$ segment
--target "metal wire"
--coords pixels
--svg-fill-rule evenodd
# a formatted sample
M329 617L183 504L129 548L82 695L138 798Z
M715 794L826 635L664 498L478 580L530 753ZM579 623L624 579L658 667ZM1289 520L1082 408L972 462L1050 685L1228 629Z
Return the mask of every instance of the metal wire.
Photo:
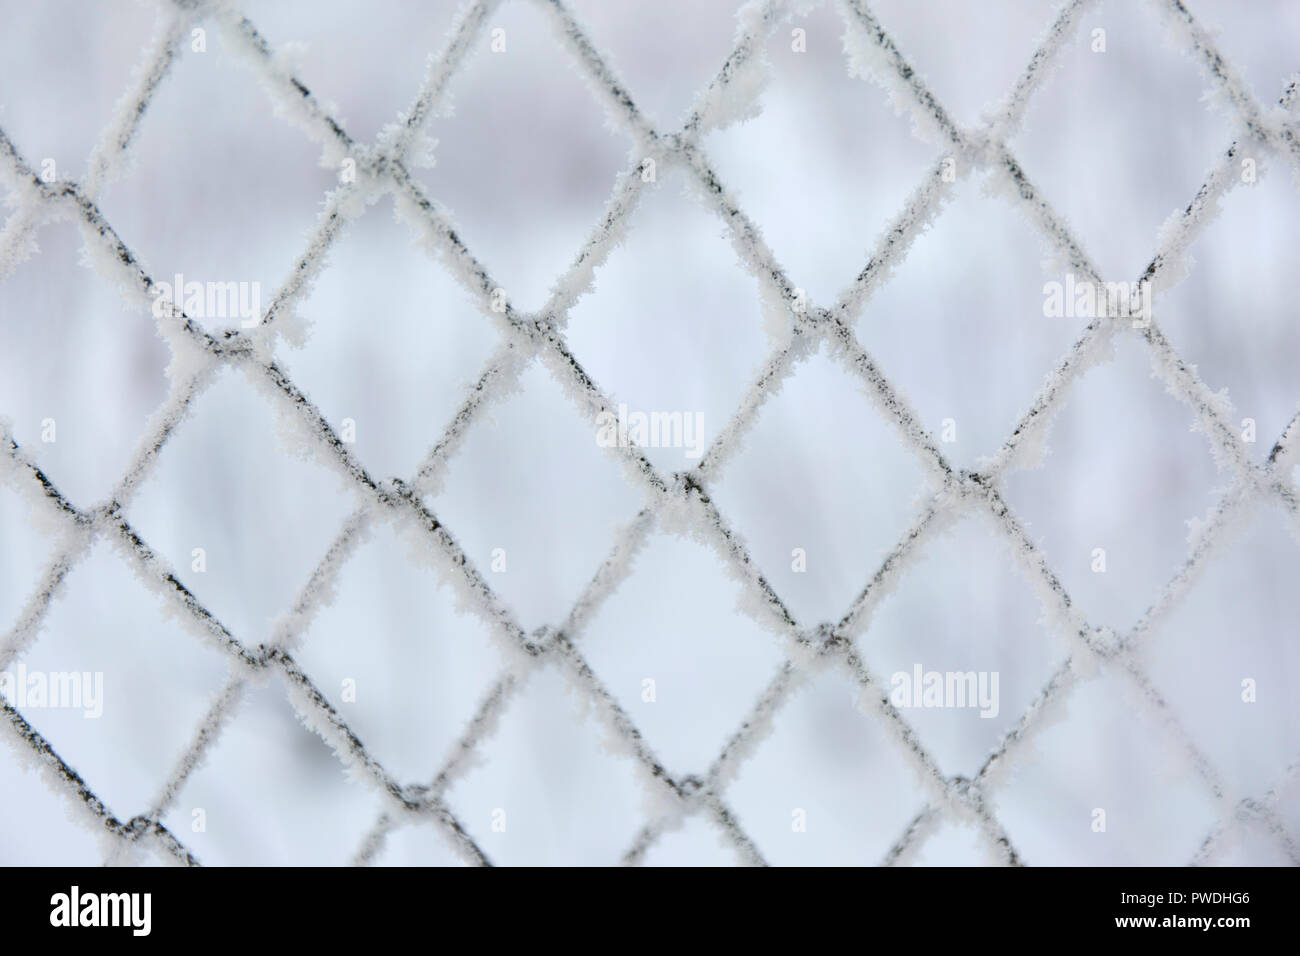
M111 838L111 857L130 861L141 848L195 866L196 855L161 822L222 727L235 717L247 683L271 670L286 679L294 706L345 762L378 787L387 804L352 859L370 864L396 827L432 824L471 862L487 864L490 858L446 803L445 794L491 735L530 670L550 663L564 669L669 808L646 822L621 860L639 863L663 832L691 813L710 819L746 863L763 864L765 857L726 802L726 787L803 678L822 668L837 667L864 689L878 720L925 784L927 800L882 859L887 865L909 860L945 818L968 820L1003 862L1019 865L1022 857L991 806L996 777L1049 708L1103 669L1121 674L1135 686L1151 714L1170 730L1218 805L1219 818L1191 862L1207 863L1232 828L1259 825L1295 864L1300 850L1276 811L1277 789L1298 772L1290 765L1270 792L1230 805L1219 774L1130 653L1186 593L1232 519L1263 500L1276 500L1300 524L1300 500L1284 468L1295 448L1300 416L1293 418L1264 462L1252 465L1212 393L1166 339L1154 318L1139 329L1105 316L1092 321L1059 362L991 463L976 472L953 468L852 330L853 322L955 189L942 161L928 169L859 274L831 306L807 306L749 218L714 172L698 142L787 9L783 0L754 0L743 7L733 48L679 131L657 131L562 0L536 0L609 112L656 162L683 168L724 223L769 300L784 305L789 340L768 357L731 418L693 469L662 474L634 447L614 449L648 504L616 537L610 552L563 622L526 634L423 497L481 414L537 358L571 394L587 421L618 404L595 384L565 341L564 323L648 185L636 165L619 176L604 213L544 307L533 313L492 309L495 282L407 167L407 156L497 3L483 0L464 8L400 126L369 145L358 143L279 60L255 26L231 5L180 1L163 6L161 29L91 159L84 182L44 183L1 129L0 162L19 184L19 206L0 234L0 251L19 249L44 223L67 219L81 226L95 268L149 300L156 285L96 206L98 192L116 173L193 23L213 19L254 65L294 121L336 156L355 160L359 176L329 194L313 235L256 328L209 332L175 307L159 328L188 359L108 501L87 508L72 503L6 432L10 479L58 515L69 532L0 646L0 670L32 646L69 572L99 539L108 539L196 635L224 651L235 666L150 806L124 822L9 701L0 697L5 730L33 752L52 784ZM1233 478L1186 561L1131 630L1118 636L1090 625L1001 495L1000 486L1083 369L1098 360L1107 341L1130 330L1149 346L1170 390L1193 409ZM497 326L503 340L415 474L407 481L375 478L272 357L272 345L339 235L376 192L389 193ZM136 491L219 367L236 366L298 423L321 459L347 476L360 498L268 643L250 647L209 611L123 516ZM800 627L731 529L709 489L776 383L824 342L856 376L934 479L934 492L842 616L814 627ZM1072 639L1072 651L971 779L945 776L889 697L856 644L880 601L931 537L969 512L988 515L1038 586L1052 626ZM369 525L383 520L422 542L506 651L508 661L444 764L427 783L399 782L370 752L291 654ZM597 609L631 572L629 557L656 528L690 532L713 546L788 646L788 655L702 778L666 768L578 649L582 631ZM1101 281L1085 250L1030 179L1008 145L1030 99L1092 0L1065 2L1002 105L982 129L964 129L954 122L862 0L838 3L849 31L873 49L880 82L936 131L965 174L980 169L998 181L1081 278ZM1240 129L1137 281L1155 283L1203 226L1217 198L1234 186L1233 163L1241 142L1252 142L1300 165L1300 144L1290 121L1294 83L1272 111L1263 111L1179 0L1153 0L1199 56L1240 121Z

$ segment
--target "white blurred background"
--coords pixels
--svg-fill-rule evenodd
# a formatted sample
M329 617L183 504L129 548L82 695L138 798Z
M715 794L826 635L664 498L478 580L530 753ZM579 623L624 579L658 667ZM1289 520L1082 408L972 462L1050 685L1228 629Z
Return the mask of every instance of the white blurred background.
M1224 545L1139 656L1170 708L1224 779L1221 805L1120 674L1104 672L1069 695L1056 720L1018 752L992 800L999 821L1028 864L1182 864L1191 859L1227 807L1270 791L1293 839L1300 838L1300 782L1284 774L1300 757L1300 546L1285 511L1269 504ZM430 123L437 164L417 174L518 308L537 309L598 220L618 174L637 162L631 138L607 118L535 2L512 0L488 19L506 31L507 52L489 54L487 33L449 88L454 112ZM1086 13L1010 147L1107 277L1133 279L1147 266L1162 222L1188 202L1233 137L1234 116L1207 108L1201 62L1169 41L1155 3L1109 1ZM335 175L212 28L206 53L183 52L144 117L128 172L100 196L102 212L152 275L261 282L265 303L290 272ZM1129 629L1189 555L1187 520L1206 515L1227 484L1188 408L1164 388L1140 339L1123 335L1113 358L1070 387L1042 468L1011 474L1004 495L1092 625ZM772 73L757 118L705 135L700 146L796 285L826 306L849 284L940 149L917 139L880 88L848 74L839 6L827 1L777 27L767 47ZM1085 321L1042 317L1047 241L1007 200L986 196L975 174L866 307L854 331L934 435L952 417L958 440L940 447L961 468L995 452ZM770 401L710 492L802 627L837 621L917 514L923 468L835 356L810 357ZM127 511L132 525L243 643L264 642L359 499L336 475L280 446L273 409L242 373L228 369L198 400ZM498 341L491 325L444 267L420 248L385 198L349 227L300 312L312 323L305 347L277 346L277 359L333 424L356 421L356 455L376 477L411 476ZM738 261L720 218L691 198L681 172L664 169L568 322L568 344L600 386L633 409L700 410L711 440L770 353L756 281ZM74 503L88 510L110 493L167 390L168 349L151 318L80 261L81 233L67 221L38 232L39 251L0 283L0 407L17 441ZM566 393L538 363L464 442L431 506L527 630L560 622L642 500ZM296 656L375 756L402 782L430 781L502 665L485 627L382 525L342 570L336 598L311 625ZM228 674L224 660L169 617L106 541L73 569L25 662L28 670L105 672L104 716L35 709L23 713L123 821L148 808ZM577 643L672 775L702 775L784 659L784 643L737 610L740 588L701 544L657 532ZM992 523L975 515L927 547L856 644L877 677L912 668L998 671L1001 709L904 711L944 774L971 776L1069 653ZM1300 327L1295 308L1297 181L1278 156L1258 153L1259 182L1234 189L1192 248L1192 274L1156 300L1157 319L1181 354L1258 429L1252 458L1262 461L1300 404ZM787 704L723 798L769 863L878 863L927 799L893 737L856 706L856 687L834 669L815 676ZM632 761L602 749L603 732L553 666L533 675L447 803L494 863L617 863L648 817ZM346 863L385 805L296 716L275 679L251 693L164 821L204 864ZM156 8L149 4L1 0L0 125L24 157L78 179L152 33ZM365 143L408 106L457 13L453 2L246 0L239 5L271 43L301 42L301 80ZM958 122L971 126L1011 88L1056 12L1055 3L875 0L871 8ZM728 53L735 26L735 1L569 2L652 123L673 130ZM101 847L11 748L0 748L0 863L97 863ZM1184 0L1264 104L1274 103L1299 61L1300 5ZM0 486L0 634L7 634L56 547L14 490ZM647 863L729 864L737 854L702 817L656 843ZM376 862L439 865L459 860L431 823L394 830ZM975 829L945 821L909 861L956 865L990 859ZM1277 840L1249 824L1224 838L1215 862L1291 863ZM691 466L678 449L648 453L666 471ZM206 573L188 573L194 547L206 549ZM506 549L507 572L489 572L494 548ZM806 549L807 572L791 571L791 549ZM792 28L806 29L807 52L791 51ZM1241 702L1242 679L1257 681L1257 702ZM1091 52L1092 29L1106 29L1106 53ZM1092 832L1092 809L1106 809L1107 832ZM57 442L40 441L45 418L57 420ZM1107 573L1090 570L1096 547L1106 548Z

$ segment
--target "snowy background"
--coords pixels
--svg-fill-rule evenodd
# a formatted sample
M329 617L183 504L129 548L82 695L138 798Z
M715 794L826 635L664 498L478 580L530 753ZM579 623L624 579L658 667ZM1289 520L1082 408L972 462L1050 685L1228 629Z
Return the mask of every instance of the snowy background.
M1162 719L1119 667L1077 685L1011 756L987 799L1022 860L1032 864L1185 864L1244 797L1263 802L1285 831L1248 819L1214 842L1213 862L1292 863L1300 829L1300 669L1300 527L1274 496L1250 507L1177 603L1142 640L1135 658L1168 706ZM598 222L617 178L643 155L577 71L541 3L512 0L490 13L429 132L437 165L412 171L518 310L537 310ZM98 195L99 209L151 276L261 282L264 308L300 257L338 171L320 165L321 146L280 115L247 57L236 55L212 16L200 54L185 43L143 118L125 170ZM1107 278L1134 279L1148 265L1165 219L1186 205L1236 134L1236 114L1207 101L1203 61L1173 40L1158 3L1109 2L1087 8L1008 145ZM1206 517L1231 483L1189 407L1154 377L1149 346L1126 331L1109 359L1068 385L1040 467L1010 472L1002 494L1090 624L1126 634L1190 555L1188 520ZM1063 277L1042 232L976 172L957 181L950 201L856 318L852 329L937 443L944 418L956 421L956 440L938 447L960 469L994 454L1087 322L1042 317L1042 283ZM850 74L841 7L827 1L775 25L758 116L702 135L702 153L813 306L834 304L945 147L919 138L880 86ZM793 367L708 491L801 628L838 622L914 519L929 491L926 468L841 359L824 346ZM250 648L267 641L362 495L336 473L281 441L278 406L239 369L226 367L198 398L125 509L130 524L233 635ZM277 339L274 358L331 423L356 422L355 457L377 478L412 476L500 341L497 324L383 198L347 226L298 311L310 328L302 348ZM758 281L737 258L724 222L666 162L565 326L569 348L604 391L634 409L701 411L709 441L732 414L773 348ZM18 446L83 511L106 501L169 389L170 348L147 309L82 262L83 231L68 217L37 229L38 250L0 280L0 409ZM467 434L428 504L527 632L560 624L645 498L614 455L597 447L591 417L537 360ZM429 784L505 663L497 640L387 522L377 520L293 655L396 781ZM182 626L104 534L69 573L23 660L28 670L104 672L104 716L32 708L23 714L123 822L149 810L229 675L226 657ZM702 776L783 663L789 643L741 610L749 599L709 545L659 529L573 641L673 777ZM1047 624L1039 591L988 514L976 510L924 544L855 645L881 684L899 669L998 671L1001 709L903 711L943 777L971 777L1077 645ZM663 804L555 663L534 671L446 796L447 806L493 863L616 863ZM1156 320L1180 355L1258 431L1245 453L1261 463L1300 405L1300 327L1295 308L1300 191L1284 157L1245 143L1260 178L1233 189L1191 247L1188 277L1156 297ZM933 794L842 667L808 675L720 795L758 851L772 864L878 863ZM161 821L205 865L349 862L389 803L299 720L279 676L253 686ZM2 0L0 14L0 126L26 161L80 181L160 17L153 4ZM240 8L274 46L295 41L295 73L358 142L369 143L410 104L458 14L455 2L241 1ZM957 122L974 129L1015 83L1057 11L1054 3L876 0L870 7ZM675 130L730 51L736 2L570 0L569 7L655 127ZM21 741L0 750L0 863L97 863L104 847L30 767ZM1300 5L1184 0L1262 106L1272 106L1299 65ZM6 641L64 541L62 526L30 507L21 474L0 487L0 638ZM654 842L645 863L735 863L737 848L701 813ZM944 816L904 862L979 863L995 858L979 828ZM373 857L380 864L444 864L462 859L429 819L395 828ZM1219 797L1192 765L1177 727L1196 743L1223 787ZM646 453L664 474L695 465L676 448ZM505 53L490 53L491 29L504 29ZM1107 832L1092 832L1093 808L1106 809Z

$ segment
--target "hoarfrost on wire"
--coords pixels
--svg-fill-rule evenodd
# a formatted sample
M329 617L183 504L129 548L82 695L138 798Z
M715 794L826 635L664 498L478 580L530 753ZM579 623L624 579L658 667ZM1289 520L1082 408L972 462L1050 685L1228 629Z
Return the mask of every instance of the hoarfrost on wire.
M74 217L82 231L84 263L121 290L130 309L152 306L153 279L100 214L94 199L125 169L136 126L196 16L218 20L228 48L258 75L275 109L320 144L322 166L355 163L357 178L329 192L302 256L257 329L205 332L173 308L157 324L171 351L169 397L152 421L109 507L80 511L36 478L40 474L1 422L0 480L23 493L57 545L56 560L0 649L5 664L36 638L63 567L76 562L104 534L173 619L228 654L232 673L151 811L149 836L165 858L188 863L190 853L158 823L237 707L245 682L280 673L299 718L329 745L352 777L368 781L393 799L357 856L369 859L389 829L389 813L434 820L453 848L474 863L487 859L441 803L441 794L476 761L517 687L539 666L560 666L579 705L601 725L608 750L637 764L645 787L650 840L698 809L712 813L723 839L749 862L762 862L750 840L721 807L719 795L771 728L781 706L826 668L843 667L859 687L858 705L882 723L914 770L929 802L889 856L911 859L944 816L974 827L1000 863L1018 859L991 810L1006 768L1027 761L1044 729L1065 714L1069 688L1102 672L1120 674L1136 708L1165 722L1183 745L1176 758L1209 780L1214 778L1189 738L1150 690L1132 652L1264 497L1295 500L1286 470L1296 455L1295 418L1266 467L1254 469L1232 437L1227 391L1212 392L1152 325L1138 333L1152 348L1153 373L1195 413L1194 423L1233 482L1205 518L1188 521L1192 554L1133 632L1120 635L1091 628L996 489L999 477L1041 460L1050 423L1074 379L1111 356L1117 325L1093 322L1046 380L1012 436L973 474L956 472L926 434L901 390L881 374L850 328L852 321L953 194L938 168L932 169L879 240L864 270L831 309L796 309L796 293L756 227L712 174L697 145L698 134L754 116L770 74L764 45L775 25L813 5L750 0L739 10L732 52L698 98L681 131L665 137L650 128L577 21L559 2L548 7L556 33L616 125L626 125L636 145L596 228L537 316L497 307L493 277L459 240L452 218L405 170L433 163L436 144L423 130L429 116L448 114L448 82L476 48L491 3L464 6L409 109L382 130L373 147L356 143L298 79L292 44L273 48L230 1L198 8L165 5L148 49L95 149L82 187L44 189L7 138L0 140L0 168L13 210L0 235L0 277L35 250L37 228L51 219ZM539 357L587 420L614 403L570 353L563 334L570 307L595 284L595 272L622 238L644 186L639 171L645 157L684 169L695 198L726 221L734 252L758 283L772 356L694 471L662 476L636 448L609 449L645 497L643 512L625 525L560 630L526 634L426 502L467 430ZM330 423L273 361L276 338L302 345L307 321L295 309L325 265L339 232L389 192L397 216L471 295L503 341L411 483L374 480L334 434ZM822 342L861 378L863 390L925 465L929 484L918 493L919 518L837 625L798 626L707 489L783 381ZM360 502L288 611L273 623L269 640L254 651L225 630L121 515L127 502L194 401L224 364L236 364L273 407L286 445L332 469ZM946 778L881 690L854 645L879 605L932 543L968 509L988 515L1037 593L1047 630L1068 641L1068 663L1049 680L971 782ZM483 619L501 651L502 672L416 807L287 655L333 598L339 570L377 520L391 520L417 560L454 592L457 610ZM702 780L671 777L582 656L576 639L601 604L633 570L636 555L653 529L684 536L708 545L738 589L738 607L778 637L788 657ZM1068 223L1041 199L1005 144L1088 3L1068 1L1040 40L1027 70L979 131L959 130L860 0L843 0L848 73L884 87L898 112L911 114L917 137L962 153L961 175L982 167L987 187L1017 207L1043 238L1056 265L1097 277ZM1295 158L1287 90L1279 107L1263 110L1181 3L1163 4L1171 29L1206 69L1217 105L1241 120L1237 136ZM110 844L105 858L120 862L138 848L123 826L6 702L10 741ZM1186 252L1233 184L1231 146L1191 204L1164 223L1146 280L1163 290L1181 279L1190 263Z

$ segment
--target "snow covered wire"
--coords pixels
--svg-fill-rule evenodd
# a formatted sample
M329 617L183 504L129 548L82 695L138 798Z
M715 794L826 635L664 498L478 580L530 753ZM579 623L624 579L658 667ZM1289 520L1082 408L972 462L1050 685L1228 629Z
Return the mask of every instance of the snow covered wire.
M422 129L474 46L495 3L477 2L464 7L409 109L370 146L357 143L229 0L176 0L161 10L157 34L93 155L82 183L44 184L0 129L0 175L12 183L19 205L0 233L0 278L31 251L34 232L47 221L69 218L81 225L91 265L144 304L155 285L95 205L98 192L120 173L140 122L192 22L212 17L261 78L276 109L322 145L326 162L354 159L359 176L328 195L312 237L256 328L206 332L178 309L158 322L173 349L170 390L108 502L88 509L73 505L4 430L0 477L30 497L61 545L0 647L0 669L31 647L71 567L104 535L187 629L227 654L233 668L148 811L123 823L8 701L0 700L8 736L108 840L106 857L117 861L146 846L181 864L199 861L160 821L239 707L247 683L273 667L286 681L293 706L355 776L379 789L387 803L352 860L369 864L395 827L429 821L468 862L491 862L443 800L537 666L557 665L596 713L614 746L639 766L654 801L648 821L621 858L633 864L688 814L704 813L747 864L765 860L723 798L726 789L788 701L817 669L838 666L861 688L861 709L890 732L929 798L881 861L890 865L911 859L946 815L972 822L997 860L1023 862L992 806L999 772L1073 687L1108 667L1127 677L1142 702L1172 733L1219 804L1220 818L1192 862L1208 863L1228 832L1254 818L1294 863L1300 851L1273 806L1297 765L1268 794L1231 801L1221 777L1174 716L1130 652L1177 602L1244 512L1266 499L1280 500L1300 529L1300 504L1286 469L1300 451L1300 415L1289 424L1265 463L1252 465L1237 443L1223 406L1152 322L1138 331L1169 389L1192 408L1233 485L1204 520L1187 561L1128 634L1106 635L1089 626L1000 493L1000 478L1032 461L1069 385L1122 329L1114 320L1094 320L1062 359L1005 443L978 471L955 470L855 334L851 323L952 195L941 164L929 170L855 278L831 307L796 308L795 286L697 145L702 132L753 114L766 77L763 43L790 10L782 0L750 0L740 9L733 48L677 132L656 131L562 0L537 0L598 98L647 154L687 171L702 202L725 221L737 253L759 281L774 350L695 469L663 475L635 448L611 449L647 497L562 623L527 635L422 497L437 488L443 469L483 411L512 390L531 359L540 358L587 418L616 404L586 372L563 338L568 311L588 290L647 186L635 166L620 175L601 219L538 313L491 309L494 281L461 239L449 216L408 172L429 153ZM503 339L411 480L376 481L337 438L331 424L272 359L273 336L305 333L295 311L346 225L387 192L420 241L476 298ZM360 499L265 645L249 648L207 610L122 516L128 502L219 367L236 365L278 405L303 444L357 489ZM824 341L852 372L925 467L932 488L915 520L837 622L801 627L757 568L708 489L783 379ZM1005 536L1040 597L1050 629L1074 641L1074 650L971 779L945 777L854 645L877 607L936 534L973 510ZM456 589L461 605L484 619L504 654L505 667L429 784L402 784L374 757L292 657L294 647L332 596L335 578L374 522L391 521ZM708 543L743 588L749 613L784 638L789 654L702 778L670 773L581 654L578 639L597 609L632 572L635 555L656 527ZM1009 94L978 131L958 127L862 0L840 0L851 72L882 84L898 108L911 112L918 132L961 154L962 175L983 168L1076 271L1095 280L1098 272L1068 226L1039 193L1007 145L1029 101L1092 0L1065 2ZM1294 83L1273 112L1263 111L1179 0L1153 0L1201 61L1247 137L1295 162L1300 153L1287 113L1294 99ZM1170 283L1180 279L1182 254L1232 184L1233 142L1187 208L1167 222L1142 283Z

